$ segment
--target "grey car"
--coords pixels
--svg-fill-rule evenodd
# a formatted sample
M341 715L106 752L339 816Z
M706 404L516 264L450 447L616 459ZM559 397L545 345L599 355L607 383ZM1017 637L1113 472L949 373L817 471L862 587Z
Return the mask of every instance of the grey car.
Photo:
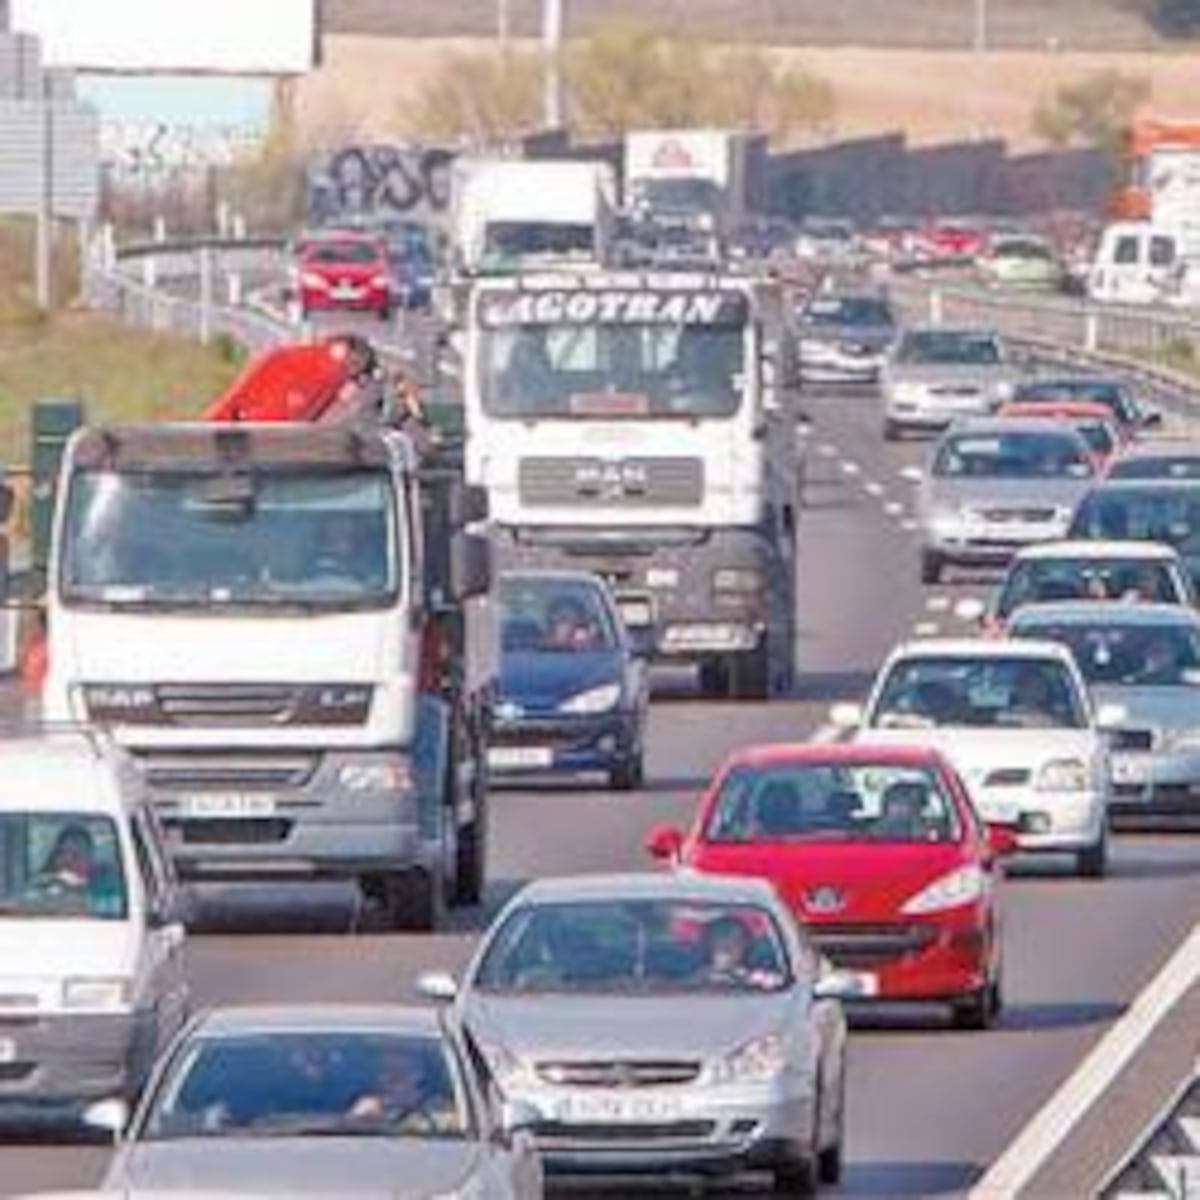
M811 383L867 384L877 382L886 352L898 336L898 327L892 307L885 296L870 293L833 292L816 294L795 317L795 335L800 381Z
M776 1191L805 1193L816 1175L830 1183L840 1176L844 1120L845 1018L840 1000L854 984L819 957L771 886L760 879L675 875L596 876L540 881L529 885L505 908L485 936L457 994L456 1008L505 1096L538 1113L533 1129L547 1171L571 1174L735 1173L747 1169L773 1172ZM454 981L444 976L424 979L426 994L453 995Z
M918 505L922 529L921 578L926 585L939 582L947 565L985 566L1005 564L1018 549L1066 535L1076 506L1094 481L1094 467L1085 441L1074 428L1035 419L985 418L957 422L938 442L922 481Z
M354 1197L358 1200L444 1200L482 1196L499 1200L531 1200L542 1195L541 1169L531 1139L511 1112L506 1123L495 1116L450 1014L423 1008L349 1006L218 1009L194 1020L161 1062L127 1130L123 1101L103 1101L88 1112L89 1123L121 1133L117 1149L103 1187L136 1195L181 1190L274 1197Z
M935 327L910 329L903 334L884 361L880 379L883 404L883 435L891 441L907 431L941 430L957 418L990 414L1011 397L1021 373L997 333L985 330Z
M1111 705L1121 716L1112 738L1110 814L1120 823L1200 829L1200 614L1177 605L1117 602L1060 603L1019 610L1010 625L1013 636L1060 640L1071 648L1097 704Z

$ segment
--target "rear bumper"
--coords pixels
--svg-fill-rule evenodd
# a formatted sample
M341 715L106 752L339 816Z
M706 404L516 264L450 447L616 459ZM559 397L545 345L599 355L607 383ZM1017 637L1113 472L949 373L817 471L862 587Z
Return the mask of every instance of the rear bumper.
M639 743L638 719L635 713L619 711L596 715L529 717L507 720L496 716L491 731L488 764L492 776L511 774L570 773L584 771L606 771L624 762Z
M1140 753L1119 753L1112 755L1113 789L1111 811L1114 823L1129 827L1150 827L1187 830L1200 829L1200 751L1179 749L1175 751Z

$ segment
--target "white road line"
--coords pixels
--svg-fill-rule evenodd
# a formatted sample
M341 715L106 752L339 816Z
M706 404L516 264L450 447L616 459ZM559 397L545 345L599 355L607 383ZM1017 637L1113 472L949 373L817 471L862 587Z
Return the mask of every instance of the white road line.
M911 532L915 532L921 527L918 521L914 519L906 519L901 523L904 530Z
M823 443L818 447L818 451L821 456L828 458L835 457L838 453L837 447L829 443Z
M883 495L885 490L882 484L874 481L870 481L865 484L865 489L866 493L874 497L879 497Z
M945 612L949 611L951 604L950 597L943 595L935 595L928 598L926 602L926 609L930 612Z
M920 637L936 637L940 632L940 625L936 622L920 622L915 625L913 631L915 636Z
M902 503L895 501L890 501L884 505L884 511L888 516L898 517L902 515L904 511L904 507Z
M860 466L855 462L849 460L841 461L840 467L843 473L852 476L858 475L861 470Z
M1029 1184L1053 1152L1116 1079L1166 1015L1190 988L1200 983L1200 927L1196 928L1078 1067L1023 1129L968 1195L968 1200L990 1200L1018 1195Z

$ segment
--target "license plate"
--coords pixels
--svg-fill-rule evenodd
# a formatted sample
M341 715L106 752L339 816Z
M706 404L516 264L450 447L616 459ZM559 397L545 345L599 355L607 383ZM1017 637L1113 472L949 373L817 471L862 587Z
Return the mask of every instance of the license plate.
M637 1124L675 1120L681 1115L680 1102L675 1098L646 1095L621 1095L608 1093L596 1095L572 1095L559 1103L559 1120L566 1124L605 1123Z
M653 610L650 601L625 601L618 604L619 611L625 624L631 626L642 626L651 624L653 620Z
M339 285L333 289L332 293L335 298L348 300L360 298L363 290L358 287L350 285Z
M7 1065L15 1062L17 1058L17 1047L14 1040L7 1038L0 1038L0 1065Z
M488 765L498 769L532 769L552 766L553 756L551 749L547 747L491 747L488 752Z
M276 802L273 797L250 794L230 793L213 793L181 797L179 801L182 817L197 819L222 818L240 818L249 819L275 816Z

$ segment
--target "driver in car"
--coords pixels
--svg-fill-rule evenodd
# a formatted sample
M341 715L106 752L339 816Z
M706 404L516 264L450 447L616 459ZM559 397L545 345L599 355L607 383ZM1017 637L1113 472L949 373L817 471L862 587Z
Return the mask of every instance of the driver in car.
M451 1131L455 1122L455 1100L442 1073L432 1069L422 1054L399 1048L389 1048L382 1053L375 1088L357 1098L347 1114L353 1118L382 1121L399 1130L408 1129L415 1133L437 1133Z

